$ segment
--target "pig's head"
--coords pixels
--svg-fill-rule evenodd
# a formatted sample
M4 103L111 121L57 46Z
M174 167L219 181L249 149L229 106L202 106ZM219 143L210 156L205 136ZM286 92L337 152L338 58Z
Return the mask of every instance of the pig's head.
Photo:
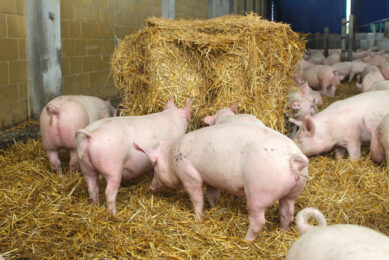
M154 168L154 174L151 185L150 184L150 189L154 191L169 188L174 188L179 182L176 176L170 170L166 156L169 148L165 141L161 140L159 146L155 149L151 149L143 147L134 142L133 145L135 149L139 151L144 153L148 158L152 164Z
M301 119L305 117L305 115L309 114L313 115L317 113L317 101L314 99L311 100L306 97L309 93L309 86L307 85L306 84L307 88L301 89L296 93L297 92L291 92L288 97L288 102L292 110L292 112L293 118L301 120Z
M220 122L229 117L237 114L238 112L238 103L237 103L232 106L227 108L223 108L217 111L215 115L205 117L204 120L204 122L208 125L214 125Z
M305 155L313 155L318 154L322 152L328 151L332 148L334 144L328 136L329 134L327 130L324 126L318 126L314 121L310 114L307 114L302 121L296 120L295 124L299 125L301 126L296 134L293 139L293 140Z

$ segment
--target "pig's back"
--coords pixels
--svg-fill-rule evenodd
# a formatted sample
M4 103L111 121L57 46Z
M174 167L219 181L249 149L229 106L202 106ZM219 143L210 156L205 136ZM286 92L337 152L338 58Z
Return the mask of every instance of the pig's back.
M118 137L118 142L127 142L132 148L132 142L137 142L147 147L150 145L155 146L155 140L170 140L185 133L187 124L186 123L185 118L179 115L179 110L175 108L175 111L171 110L166 110L162 112L141 116L130 116L106 118L95 122L86 127L85 130L95 135L106 136L113 136L114 132Z
M251 124L221 124L202 128L189 133L176 140L173 144L171 149L173 161L171 161L178 169L185 160L192 165L200 172L204 181L212 186L218 187L228 191L234 194L239 194L239 189L243 187L244 178L243 176L254 169L256 171L257 179L267 178L268 174L279 174L290 173L289 159L292 154L297 154L305 157L296 145L288 138L266 127L261 127ZM281 177L280 182L285 180ZM183 162L180 158L184 158Z
M329 128L333 136L341 136L355 130L360 129L362 137L362 141L366 141L370 140L369 136L362 126L362 119L363 117L370 127L376 127L385 114L389 113L389 91L373 91L356 95L346 99L335 102L322 111L315 115L313 118L332 126Z
M322 260L330 259L353 260L364 260L389 259L389 238L375 231L361 226L339 224L325 227L316 227L302 235L300 239L295 242L289 251L286 260L292 260L296 259L303 260L313 259Z

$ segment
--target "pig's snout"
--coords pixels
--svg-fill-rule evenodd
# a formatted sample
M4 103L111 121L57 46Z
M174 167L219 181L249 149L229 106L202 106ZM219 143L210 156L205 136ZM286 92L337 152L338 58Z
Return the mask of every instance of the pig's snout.
M157 188L155 184L152 184L149 186L150 190L155 191L157 190Z
M292 105L292 109L295 110L300 110L301 108L301 103L299 102L294 102Z

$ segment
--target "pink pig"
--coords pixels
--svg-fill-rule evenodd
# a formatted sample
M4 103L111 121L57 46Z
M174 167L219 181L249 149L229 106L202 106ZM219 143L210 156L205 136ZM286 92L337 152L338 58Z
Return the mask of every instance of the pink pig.
M204 203L203 198L203 184L207 184L207 198L211 207L215 206L219 200L220 189L224 190L236 195L246 196L249 220L249 228L245 238L251 241L256 239L258 233L265 223L265 209L278 200L280 201L281 229L287 229L293 218L294 202L303 189L308 175L308 159L289 138L267 127L259 127L254 124L240 123L228 124L224 123L202 128L188 133L181 137L169 143L162 142L157 149L149 149L134 143L136 148L146 153L153 164L155 173L150 189L155 190L162 187L173 188L182 184L189 194L195 211L196 221L202 221Z
M43 147L49 159L51 168L55 172L61 172L61 163L58 154L60 149L64 148L70 151L70 160L69 165L70 171L74 171L78 169L78 160L76 150L76 144L75 135L76 131L84 127L97 120L116 115L116 110L110 105L109 101L104 101L96 97L75 95L64 95L56 98L50 101L43 109L40 116L40 129Z
M384 63L380 66L379 67L380 70L382 75L385 80L389 80L389 62L385 62L387 63Z
M362 61L371 65L374 66L378 67L382 65L387 62L386 58L380 55L373 55L375 56L366 57L362 59Z
M389 80L383 80L381 81L375 82L375 83L371 85L370 89L368 91L386 90L389 90Z
M335 96L336 87L344 77L344 75L340 75L333 67L326 65L316 65L302 71L297 77L303 80L308 82L309 86L319 88L321 89L321 95L327 95L327 88L330 87L330 96Z
M349 76L349 80L347 81L351 82L355 75L357 75L361 74L368 64L363 62L353 61L351 62L341 62L333 64L332 67L342 75L347 76Z
M326 260L330 259L347 260L369 260L388 259L389 253L389 238L385 235L366 227L350 224L340 224L327 226L325 218L321 212L314 208L305 208L298 213L296 217L296 224L301 236L292 246L288 252L285 260ZM315 218L319 226L312 226L307 222L311 218Z
M144 154L134 149L132 142L138 142L153 147L157 146L162 139L167 140L172 140L184 134L187 128L187 122L190 120L189 99L184 109L179 109L175 106L172 98L167 104L163 112L156 113L143 116L133 116L119 117L100 120L77 132L76 138L77 142L77 150L80 161L81 169L87 183L89 194L94 204L98 203L99 192L98 177L99 173L103 175L107 182L105 193L107 206L108 210L115 214L117 213L116 206L116 197L122 178L134 178L140 175L152 171L152 166L150 162Z
M305 155L313 155L328 151L335 147L338 155L342 155L347 150L352 160L360 158L360 150L361 142L366 142L370 140L370 136L362 125L362 117L365 117L372 127L376 127L379 123L384 115L389 114L389 91L373 91L356 95L346 99L335 102L322 111L312 117L308 114L302 122L300 121L301 128L294 138L294 140Z
M375 128L368 127L364 120L362 121L363 125L370 135L371 137L370 149L371 157L374 161L378 162L382 162L385 158L388 165L389 165L389 114L387 114L381 121L379 125Z
M369 90L374 83L384 80L384 79L381 73L377 67L376 66L372 66L368 65L364 70L362 74L362 82L361 84L357 84L358 87L362 89L362 92L366 92L369 91Z
M238 114L237 107L238 109L238 105L237 103L232 106L228 108L223 108L217 111L215 115L205 117L204 122L208 125L212 125L224 123L250 123L255 124L261 127L265 125L258 119L254 116L249 114Z

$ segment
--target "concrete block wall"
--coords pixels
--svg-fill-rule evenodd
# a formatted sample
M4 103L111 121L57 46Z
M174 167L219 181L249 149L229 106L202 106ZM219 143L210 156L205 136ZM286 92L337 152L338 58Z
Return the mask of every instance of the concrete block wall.
M136 31L144 26L145 19L152 16L161 17L161 0L60 0L61 41L62 45L61 61L62 77L62 94L82 94L98 96L104 98L117 95L110 69L111 56L118 41L127 35ZM28 119L28 83L26 33L26 0L0 0L0 130L9 127ZM208 0L175 0L175 18L194 18L206 19L208 14Z
M12 125L27 119L28 115L27 80L27 66L26 43L25 7L25 0L4 0L0 2L0 128Z

